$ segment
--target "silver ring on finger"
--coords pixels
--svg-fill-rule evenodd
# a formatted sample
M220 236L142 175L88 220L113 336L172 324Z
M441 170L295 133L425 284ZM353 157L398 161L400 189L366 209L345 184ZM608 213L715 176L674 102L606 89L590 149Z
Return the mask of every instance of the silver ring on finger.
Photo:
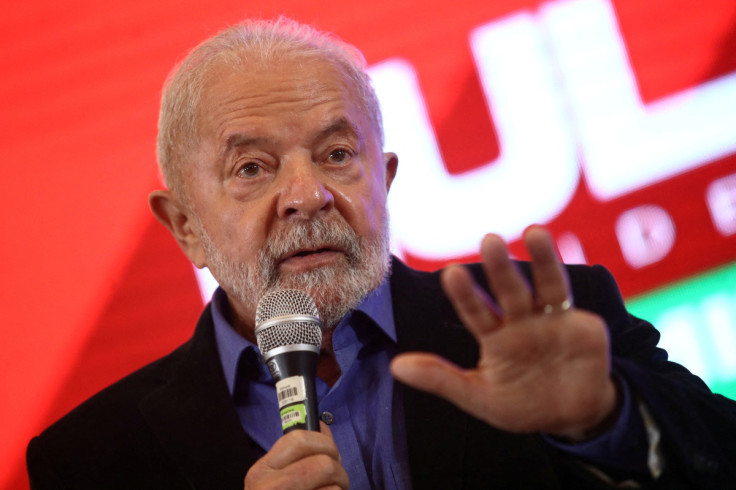
M571 309L572 307L572 303L569 298L567 298L560 303L555 305L553 304L545 304L542 309L542 312L545 314L562 313Z

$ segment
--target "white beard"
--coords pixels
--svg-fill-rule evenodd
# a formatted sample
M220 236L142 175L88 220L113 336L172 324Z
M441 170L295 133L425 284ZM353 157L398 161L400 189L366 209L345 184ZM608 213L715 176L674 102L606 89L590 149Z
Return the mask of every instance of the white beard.
M380 284L390 270L390 260L387 215L383 215L381 222L381 229L376 237L369 240L358 236L342 217L328 221L299 221L287 228L271 234L260 251L256 267L227 258L215 244L203 226L199 226L209 269L229 296L252 311L263 296L270 291L289 288L304 290L314 299L325 329L332 329L373 290ZM297 274L282 276L277 269L279 259L297 250L312 249L327 246L345 251L345 257L338 266L320 267Z

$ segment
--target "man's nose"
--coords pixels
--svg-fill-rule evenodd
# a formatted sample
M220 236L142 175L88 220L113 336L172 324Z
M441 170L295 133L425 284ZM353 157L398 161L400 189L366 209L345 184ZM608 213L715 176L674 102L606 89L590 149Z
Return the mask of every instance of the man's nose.
M281 181L277 207L278 216L283 219L292 218L311 219L321 211L328 211L334 204L334 197L325 184L325 177L310 159L302 158L297 160L291 160L282 164L279 177Z

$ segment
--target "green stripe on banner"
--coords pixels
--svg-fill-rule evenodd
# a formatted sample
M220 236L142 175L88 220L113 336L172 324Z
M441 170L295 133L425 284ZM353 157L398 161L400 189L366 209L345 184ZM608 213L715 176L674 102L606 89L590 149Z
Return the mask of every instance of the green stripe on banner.
M662 335L659 345L668 351L671 360L682 364L705 381L714 392L736 399L736 263L715 269L668 286L628 300L627 307L631 313L654 324Z

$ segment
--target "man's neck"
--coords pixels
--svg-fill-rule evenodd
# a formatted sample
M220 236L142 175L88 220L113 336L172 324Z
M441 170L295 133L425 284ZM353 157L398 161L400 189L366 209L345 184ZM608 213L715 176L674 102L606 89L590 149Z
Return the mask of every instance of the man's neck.
M317 376L325 382L328 386L333 387L334 385L340 377L342 373L333 351L322 350L320 354L317 367Z

